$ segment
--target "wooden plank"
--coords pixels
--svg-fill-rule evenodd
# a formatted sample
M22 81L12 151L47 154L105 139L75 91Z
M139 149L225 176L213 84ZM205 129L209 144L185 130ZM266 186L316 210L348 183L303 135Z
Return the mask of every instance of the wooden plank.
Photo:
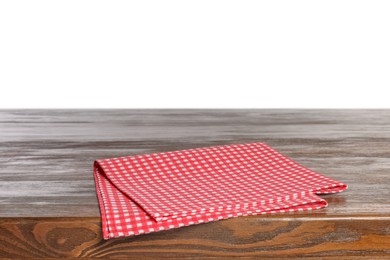
M259 257L292 256L290 257L309 256L333 257L338 256L358 256L362 255L379 256L390 253L390 236L389 232L390 218L383 219L371 218L361 219L357 218L321 219L309 220L304 217L285 217L243 218L238 218L143 235L127 238L102 241L99 219L68 218L36 219L11 219L3 220L0 225L0 237L4 242L0 246L0 257L33 257L37 258L52 257L126 258L131 257L176 257L180 258L193 257Z
M304 253L315 256L358 255L383 256L390 253L389 230L390 206L390 110L0 110L0 236L5 242L0 243L0 257L48 257L71 256L100 257L157 256L163 254L169 256L263 256L278 255L299 256ZM103 241L100 232L99 211L96 198L91 165L95 159L234 143L257 142L265 142L286 155L308 167L348 184L350 189L343 193L325 196L330 206L308 214L246 217L123 239Z

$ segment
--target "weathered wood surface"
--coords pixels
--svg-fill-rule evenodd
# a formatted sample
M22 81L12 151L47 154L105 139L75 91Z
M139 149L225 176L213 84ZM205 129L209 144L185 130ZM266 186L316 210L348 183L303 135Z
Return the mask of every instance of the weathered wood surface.
M390 257L390 110L1 110L0 115L0 257L106 257L120 258L165 256L169 257L272 256L283 257L315 256L330 257L347 256ZM100 222L92 171L92 164L95 159L234 143L252 142L263 141L304 165L348 184L350 189L343 193L325 196L330 207L307 214L289 214L265 216L244 217L122 239L102 241Z

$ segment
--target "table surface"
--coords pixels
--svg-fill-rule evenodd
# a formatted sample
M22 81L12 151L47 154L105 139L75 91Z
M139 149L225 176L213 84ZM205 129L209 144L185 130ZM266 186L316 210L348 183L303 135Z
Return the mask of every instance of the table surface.
M171 257L216 256L269 256L273 255L335 257L339 255L359 255L382 256L390 253L390 110L0 110L0 237L10 241L0 246L0 257L30 256L39 257L83 256L92 257L104 257L153 256L164 254ZM349 189L342 193L323 196L330 204L327 208L307 213L282 214L265 216L243 217L128 238L105 241L101 240L100 215L94 185L92 167L95 159L177 150L237 143L260 142L264 142L296 161L316 171L348 184ZM10 249L11 245L20 249Z

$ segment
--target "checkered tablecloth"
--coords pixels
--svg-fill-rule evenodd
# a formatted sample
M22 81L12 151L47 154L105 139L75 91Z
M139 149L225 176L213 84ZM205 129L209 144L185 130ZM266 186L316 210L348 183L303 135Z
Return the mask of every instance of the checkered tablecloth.
M346 189L347 185L309 169L284 156L264 143L228 145L152 154L139 155L97 160L94 164L94 173L102 220L103 235L105 239L142 234L224 219L240 216L319 209L327 206L327 202L316 194L336 193Z

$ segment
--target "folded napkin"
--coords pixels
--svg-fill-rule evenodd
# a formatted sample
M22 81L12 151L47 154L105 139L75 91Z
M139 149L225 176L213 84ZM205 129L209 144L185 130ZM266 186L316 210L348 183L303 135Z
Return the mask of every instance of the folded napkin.
M142 234L208 222L240 216L319 209L327 206L327 202L315 194L337 193L346 189L347 185L302 166L263 143L253 143L249 144L238 144L186 150L97 160L94 164L94 175L101 214L104 239Z

